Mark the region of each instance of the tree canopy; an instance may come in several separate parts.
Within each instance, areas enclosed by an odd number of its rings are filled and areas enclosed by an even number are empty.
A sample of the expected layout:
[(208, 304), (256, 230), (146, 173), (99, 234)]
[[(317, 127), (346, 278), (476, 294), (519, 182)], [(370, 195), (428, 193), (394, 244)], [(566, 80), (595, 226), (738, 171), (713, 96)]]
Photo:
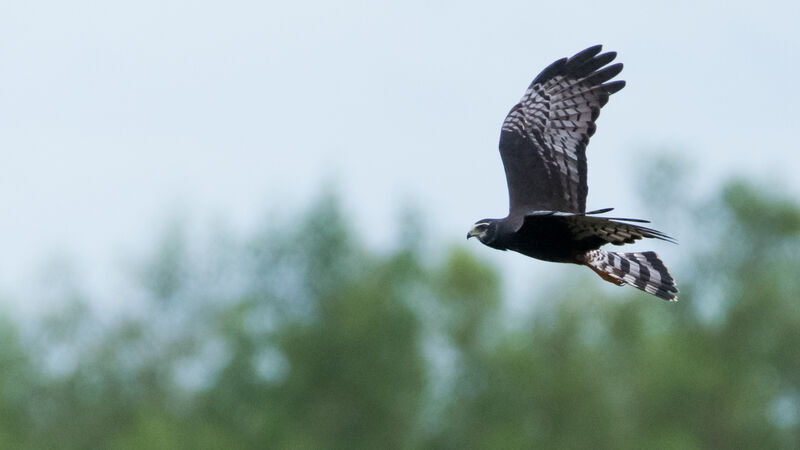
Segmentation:
[(745, 180), (733, 180), (710, 200), (691, 206), (684, 241), (704, 244), (680, 248), (689, 255), (677, 269), (681, 302), (671, 305), (630, 289), (612, 289), (589, 274), (562, 280), (567, 288), (531, 298), (532, 310), (509, 326), (503, 317), (503, 275), (475, 249), (456, 244), (434, 247), (421, 230), (403, 230), (394, 250), (375, 250), (363, 243), (345, 219), (336, 195), (324, 194), (300, 217), (274, 218), (250, 236), (221, 235), (206, 242), (191, 241), (178, 225), (164, 235), (147, 261), (131, 274), (130, 300), (142, 306), (109, 320), (92, 309), (92, 294), (64, 288), (59, 306), (32, 323), (3, 314), (0, 327), (0, 448), (349, 448), (798, 448), (800, 431), (800, 204)]

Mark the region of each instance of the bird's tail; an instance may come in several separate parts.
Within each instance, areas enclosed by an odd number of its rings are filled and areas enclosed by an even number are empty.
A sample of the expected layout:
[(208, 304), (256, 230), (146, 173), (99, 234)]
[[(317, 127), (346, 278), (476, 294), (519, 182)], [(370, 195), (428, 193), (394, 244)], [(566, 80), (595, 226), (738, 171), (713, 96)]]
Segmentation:
[(602, 250), (592, 250), (586, 254), (586, 264), (605, 280), (618, 285), (627, 284), (668, 301), (677, 301), (677, 295), (678, 290), (672, 277), (667, 269), (656, 253), (651, 251), (639, 253), (623, 253), (609, 252)]

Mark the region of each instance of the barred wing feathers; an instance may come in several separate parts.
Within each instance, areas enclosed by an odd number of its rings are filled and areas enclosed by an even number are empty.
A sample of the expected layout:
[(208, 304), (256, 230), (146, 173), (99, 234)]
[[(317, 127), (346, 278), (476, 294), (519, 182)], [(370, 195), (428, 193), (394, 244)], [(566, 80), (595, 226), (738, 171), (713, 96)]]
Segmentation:
[(539, 229), (547, 227), (546, 223), (559, 222), (569, 233), (569, 239), (574, 242), (577, 250), (591, 250), (606, 244), (621, 245), (628, 244), (644, 238), (653, 238), (675, 243), (674, 239), (660, 231), (637, 224), (638, 223), (647, 223), (648, 221), (640, 219), (611, 217), (599, 217), (590, 215), (609, 211), (613, 208), (606, 209), (584, 213), (571, 213), (552, 211), (531, 211), (524, 218), (523, 225), (533, 229)]
[(511, 109), (502, 126), (500, 142), (500, 151), (506, 173), (510, 204), (510, 215), (518, 215), (533, 210), (584, 212), (586, 196), (588, 192), (585, 150), (590, 138), (596, 130), (595, 122), (602, 107), (607, 103), (609, 96), (624, 87), (625, 81), (607, 82), (622, 71), (621, 63), (605, 66), (616, 58), (616, 52), (600, 53), (602, 47), (598, 45), (587, 49), (570, 58), (564, 58), (554, 62), (540, 73), (533, 81), (518, 104)]
[(627, 221), (640, 221), (636, 219), (632, 219), (597, 217), (590, 217), (582, 215), (573, 215), (562, 218), (567, 222), (568, 228), (576, 241), (585, 243), (593, 247), (609, 243), (615, 245), (629, 244), (644, 238), (653, 238), (675, 243), (674, 239), (657, 230), (639, 225), (622, 222)]

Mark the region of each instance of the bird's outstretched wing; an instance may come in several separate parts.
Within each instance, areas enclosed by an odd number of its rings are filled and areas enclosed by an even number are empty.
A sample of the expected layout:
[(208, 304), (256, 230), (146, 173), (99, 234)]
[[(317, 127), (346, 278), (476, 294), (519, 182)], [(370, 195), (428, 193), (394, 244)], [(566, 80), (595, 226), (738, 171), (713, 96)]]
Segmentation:
[(595, 248), (607, 243), (618, 245), (628, 244), (644, 238), (653, 238), (675, 243), (677, 242), (672, 238), (658, 230), (622, 221), (640, 221), (636, 219), (597, 217), (592, 217), (584, 215), (576, 215), (561, 218), (566, 224), (575, 241), (584, 246)]
[(585, 148), (596, 129), (595, 122), (602, 106), (607, 103), (609, 96), (626, 86), (624, 81), (607, 82), (622, 71), (622, 63), (607, 66), (616, 56), (615, 51), (601, 54), (602, 46), (598, 45), (586, 49), (569, 58), (559, 59), (543, 70), (533, 81), (518, 104), (511, 109), (502, 126), (500, 142), (500, 151), (506, 173), (510, 204), (510, 216), (518, 216), (533, 210), (545, 210), (581, 213), (585, 211), (585, 200), (588, 192)]
[(532, 229), (550, 228), (553, 223), (560, 223), (560, 228), (568, 231), (570, 240), (574, 243), (576, 250), (585, 251), (595, 249), (606, 244), (620, 245), (632, 243), (643, 238), (653, 238), (676, 243), (673, 238), (657, 230), (636, 224), (649, 222), (641, 219), (610, 217), (600, 217), (590, 215), (599, 212), (607, 212), (611, 208), (587, 213), (570, 213), (547, 211), (534, 211), (524, 217), (524, 225)]

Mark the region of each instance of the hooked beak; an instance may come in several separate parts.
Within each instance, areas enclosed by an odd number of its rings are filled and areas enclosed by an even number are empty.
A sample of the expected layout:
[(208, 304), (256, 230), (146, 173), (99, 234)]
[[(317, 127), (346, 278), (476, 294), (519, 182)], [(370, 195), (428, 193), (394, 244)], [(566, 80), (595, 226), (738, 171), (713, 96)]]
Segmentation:
[(474, 226), (473, 226), (467, 234), (466, 237), (468, 239), (472, 237), (474, 237), (478, 235)]

